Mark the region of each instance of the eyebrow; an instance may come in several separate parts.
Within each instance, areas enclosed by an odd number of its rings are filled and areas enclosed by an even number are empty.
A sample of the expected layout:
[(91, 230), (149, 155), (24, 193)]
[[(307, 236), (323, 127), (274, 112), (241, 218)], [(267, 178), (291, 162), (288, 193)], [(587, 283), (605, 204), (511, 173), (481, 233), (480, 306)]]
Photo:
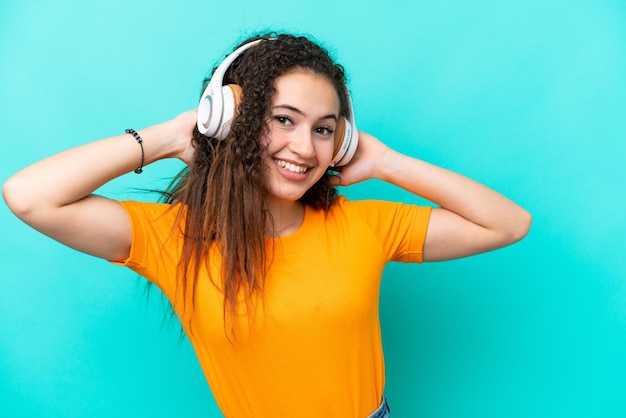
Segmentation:
[[(273, 110), (274, 109), (280, 108), (289, 110), (299, 114), (303, 116), (307, 115), (301, 110), (293, 106), (286, 104), (283, 104), (279, 105), (273, 106)], [(320, 118), (319, 119), (319, 120), (328, 119), (332, 119), (336, 121), (338, 120), (337, 116), (334, 114), (329, 114)]]

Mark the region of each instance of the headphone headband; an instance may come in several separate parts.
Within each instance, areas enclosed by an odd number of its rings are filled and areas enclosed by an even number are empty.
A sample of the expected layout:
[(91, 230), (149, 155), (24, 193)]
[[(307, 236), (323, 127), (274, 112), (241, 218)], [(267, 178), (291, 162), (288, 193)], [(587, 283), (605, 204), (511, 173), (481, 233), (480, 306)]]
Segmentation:
[(227, 70), (234, 61), (245, 51), (261, 42), (262, 39), (258, 39), (245, 44), (236, 49), (236, 50), (225, 58), (220, 64), (212, 76), (210, 84), (212, 83), (214, 79), (219, 79), (219, 88), (222, 85), (224, 76)]
[[(223, 140), (229, 132), (231, 120), (224, 120), (224, 104), (223, 79), (226, 72), (230, 66), (243, 52), (259, 43), (261, 39), (242, 45), (224, 59), (217, 68), (202, 95), (198, 109), (197, 126), (200, 133), (210, 137), (217, 137)], [(234, 108), (230, 113), (231, 117), (234, 112)]]

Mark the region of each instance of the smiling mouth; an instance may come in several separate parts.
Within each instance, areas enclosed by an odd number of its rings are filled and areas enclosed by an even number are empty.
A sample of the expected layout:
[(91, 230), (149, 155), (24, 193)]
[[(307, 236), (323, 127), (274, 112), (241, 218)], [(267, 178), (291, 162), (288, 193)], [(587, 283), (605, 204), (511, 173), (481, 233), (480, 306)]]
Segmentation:
[(275, 160), (278, 165), (284, 169), (288, 170), (288, 171), (299, 174), (303, 174), (307, 172), (309, 167), (297, 165), (292, 163), (280, 160)]

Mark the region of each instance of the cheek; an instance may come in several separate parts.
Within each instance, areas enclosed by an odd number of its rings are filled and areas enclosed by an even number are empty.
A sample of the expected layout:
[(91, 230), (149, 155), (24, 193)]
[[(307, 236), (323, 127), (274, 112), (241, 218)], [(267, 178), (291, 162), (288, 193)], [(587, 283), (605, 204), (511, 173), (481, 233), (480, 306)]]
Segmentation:
[(280, 131), (274, 130), (275, 131), (270, 130), (267, 135), (263, 141), (263, 145), (264, 145), (269, 155), (273, 154), (279, 150), (284, 146), (285, 140), (284, 135), (281, 134)]
[(316, 147), (316, 153), (318, 160), (323, 161), (329, 165), (332, 159), (334, 150), (334, 140), (331, 138), (319, 142)]

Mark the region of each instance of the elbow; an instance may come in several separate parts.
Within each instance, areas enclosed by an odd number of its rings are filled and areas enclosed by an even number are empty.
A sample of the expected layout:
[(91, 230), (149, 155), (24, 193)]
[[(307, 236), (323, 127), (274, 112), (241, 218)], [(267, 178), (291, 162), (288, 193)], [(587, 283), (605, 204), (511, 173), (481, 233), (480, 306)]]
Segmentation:
[(6, 205), (13, 213), (21, 219), (24, 219), (33, 209), (32, 204), (30, 204), (24, 189), (14, 177), (12, 177), (5, 181), (2, 187), (2, 195)]
[(515, 220), (512, 222), (512, 226), (509, 235), (509, 244), (512, 244), (521, 240), (527, 235), (530, 229), (532, 222), (532, 216), (529, 212), (522, 208), (519, 208), (519, 213), (515, 216)]

